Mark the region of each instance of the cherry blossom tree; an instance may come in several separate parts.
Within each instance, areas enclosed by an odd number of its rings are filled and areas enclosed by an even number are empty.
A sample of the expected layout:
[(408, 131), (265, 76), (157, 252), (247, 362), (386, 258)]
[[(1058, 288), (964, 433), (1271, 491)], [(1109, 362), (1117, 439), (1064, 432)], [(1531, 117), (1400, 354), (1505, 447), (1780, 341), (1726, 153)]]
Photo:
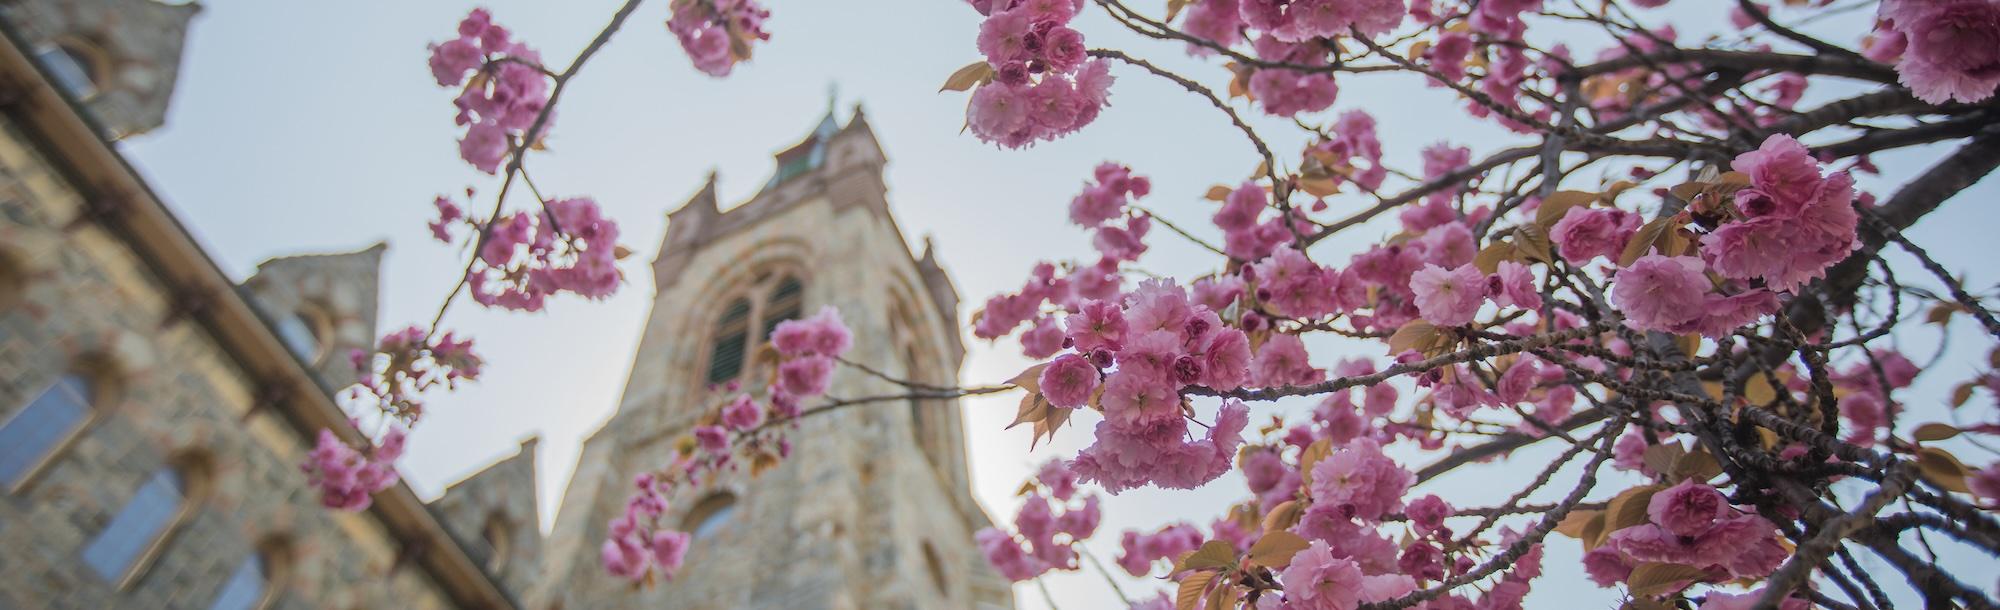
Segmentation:
[[(1972, 289), (1902, 233), (2000, 164), (2000, 0), (1814, 0), (1705, 2), (1727, 29), (1689, 41), (1651, 15), (1668, 0), (1170, 0), (1142, 7), (1119, 0), (969, 0), (982, 21), (961, 51), (977, 57), (942, 87), (967, 94), (967, 137), (1018, 150), (1084, 130), (1109, 107), (1119, 78), (1163, 78), (1206, 102), (1247, 141), (1239, 156), (1218, 152), (1219, 184), (1202, 193), (1155, 193), (1143, 170), (1112, 162), (1086, 169), (1066, 220), (1089, 233), (1097, 258), (1039, 263), (1019, 290), (987, 298), (967, 330), (984, 340), (1015, 336), (1034, 366), (999, 384), (947, 388), (898, 379), (844, 357), (852, 337), (833, 309), (776, 328), (762, 387), (731, 387), (656, 471), (640, 474), (601, 551), (606, 571), (642, 583), (672, 578), (687, 557), (688, 535), (661, 524), (671, 490), (733, 469), (760, 472), (784, 459), (799, 419), (872, 403), (1014, 392), (1036, 442), (1074, 423), (1094, 440), (1077, 454), (1053, 455), (1022, 488), (1023, 506), (1006, 527), (979, 532), (977, 544), (1002, 575), (1023, 582), (1053, 571), (1112, 571), (1079, 543), (1097, 534), (1102, 496), (1142, 487), (1195, 489), (1237, 470), (1248, 487), (1231, 510), (1148, 531), (1122, 531), (1116, 569), (1170, 580), (1172, 594), (1126, 599), (1136, 608), (1517, 608), (1543, 571), (1543, 545), (1553, 533), (1580, 541), (1588, 580), (1624, 591), (1627, 608), (1883, 608), (1901, 586), (1935, 607), (1994, 608), (1990, 569), (1938, 561), (1934, 542), (2000, 556), (2000, 466), (1970, 467), (1941, 445), (1954, 438), (1980, 448), (2000, 422), (1960, 423), (1956, 410), (1979, 397), (2000, 402), (2000, 350), (1940, 408), (1903, 403), (1912, 384), (1945, 350), (1897, 340), (1923, 325), (1969, 324), (2000, 343), (1991, 290)], [(532, 311), (564, 293), (602, 299), (621, 285), (619, 231), (589, 197), (544, 196), (528, 173), (566, 86), (640, 4), (633, 0), (561, 71), (478, 9), (430, 51), (437, 84), (454, 89), (463, 160), (501, 181), (490, 212), (470, 215), (455, 197), (437, 197), (436, 238), (468, 246), (467, 268), (430, 325), (396, 332), (353, 360), (363, 376), (349, 403), (406, 427), (421, 419), (424, 394), (479, 376), (470, 342), (438, 327), (461, 291), (479, 306)], [(1386, 75), (1410, 75), (1519, 137), (1518, 145), (1482, 152), (1441, 143), (1423, 147), (1421, 167), (1391, 168), (1368, 108), (1333, 111), (1341, 91)], [(668, 27), (701, 72), (726, 77), (765, 37), (766, 11), (753, 0), (672, 0)], [(323, 440), (306, 465), (332, 508), (354, 510), (392, 480), (402, 432), (392, 425), (372, 449)], [(1460, 507), (1418, 489), (1437, 477), (1536, 444), (1564, 446), (1519, 492)], [(1092, 47), (1071, 21), (1100, 10), (1124, 29), (1200, 59), (1229, 83), (1217, 90), (1125, 50)], [(1857, 189), (1855, 175), (1880, 175), (1870, 156), (1916, 146), (1940, 152), (1935, 164), (1879, 193)], [(1171, 233), (1213, 254), (1213, 265), (1148, 274), (1138, 266), (1152, 237)], [(1802, 34), (1811, 21), (1856, 10), (1875, 14), (1874, 29), (1856, 41)], [(836, 367), (888, 380), (905, 391), (892, 396), (825, 397)], [(1203, 199), (1213, 229), (1188, 230), (1155, 214), (1148, 199)], [(1301, 149), (1275, 149), (1246, 118), (1270, 115), (1307, 136)], [(1334, 363), (1303, 340), (1324, 335), (1373, 346)], [(1839, 81), (1864, 92), (1806, 108), (1808, 89)], [(1308, 417), (1270, 417), (1268, 405), (1295, 396), (1318, 402)], [(1358, 229), (1388, 213), (1400, 223), (1385, 241)], [(1890, 258), (1913, 260), (1928, 276), (1897, 278)], [(1337, 238), (1362, 247), (1343, 261), (1320, 247)], [(507, 210), (515, 186), (528, 189), (537, 206)], [(1429, 461), (1404, 464), (1384, 449), (1412, 448)], [(1539, 491), (1568, 489), (1553, 503), (1528, 502)], [(1863, 556), (1892, 570), (1862, 569)]]

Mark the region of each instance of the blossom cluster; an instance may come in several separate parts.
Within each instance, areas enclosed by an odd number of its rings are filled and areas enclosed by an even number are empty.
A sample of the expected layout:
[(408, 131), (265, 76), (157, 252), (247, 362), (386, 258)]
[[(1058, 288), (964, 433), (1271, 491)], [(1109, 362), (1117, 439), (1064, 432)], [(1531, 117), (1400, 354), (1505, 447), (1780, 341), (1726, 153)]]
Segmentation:
[(1662, 563), (1700, 568), (1704, 574), (1689, 580), (1718, 582), (1767, 576), (1791, 554), (1780, 542), (1776, 527), (1762, 516), (1733, 507), (1717, 489), (1692, 478), (1652, 494), (1646, 506), (1647, 522), (1612, 531), (1606, 540), (1585, 554), (1584, 566), (1590, 578), (1604, 587), (1629, 579), (1636, 567), (1645, 563)]
[[(1698, 256), (1676, 252), (1647, 253), (1619, 271), (1610, 296), (1634, 329), (1719, 337), (1778, 309), (1777, 293), (1794, 293), (1857, 248), (1853, 179), (1844, 171), (1823, 176), (1819, 164), (1804, 146), (1786, 135), (1773, 135), (1758, 149), (1736, 157), (1733, 166), (1748, 178), (1748, 186), (1735, 191), (1730, 206), (1703, 199), (1690, 211), (1720, 225), (1700, 238)], [(1622, 225), (1614, 231), (1601, 215), (1586, 228), (1581, 221), (1567, 234), (1623, 236)], [(1719, 292), (1707, 271), (1727, 281), (1721, 287), (1731, 292)], [(1569, 244), (1559, 241), (1568, 257)], [(1595, 237), (1577, 243), (1595, 244)]]
[(352, 512), (368, 509), (372, 502), (372, 494), (385, 490), (401, 480), (393, 464), (404, 451), (406, 434), (400, 428), (391, 428), (379, 443), (365, 450), (356, 449), (342, 440), (331, 429), (322, 429), (318, 434), (315, 447), (307, 453), (306, 461), (300, 466), (310, 484), (319, 490), (323, 507)]
[(973, 92), (967, 111), (967, 127), (983, 141), (1017, 149), (1041, 141), (1052, 140), (1074, 132), (1094, 121), (1107, 103), (1112, 78), (1104, 61), (1089, 58), (1082, 33), (1067, 26), (1082, 8), (1082, 0), (974, 0), (970, 3), (985, 16), (976, 43), (992, 74)]
[(986, 528), (976, 533), (975, 540), (988, 561), (1006, 577), (1015, 581), (1027, 580), (1051, 570), (1078, 570), (1078, 555), (1075, 546), (1095, 532), (1102, 518), (1099, 497), (1094, 494), (1078, 495), (1078, 477), (1058, 459), (1044, 464), (1034, 480), (1024, 487), (1023, 503), (1015, 518), (1013, 533), (997, 528)]
[(565, 291), (596, 301), (611, 296), (624, 279), (616, 264), (625, 252), (617, 241), (620, 234), (617, 223), (604, 215), (596, 201), (586, 196), (545, 201), (541, 211), (522, 211), (485, 220), (467, 218), (464, 212), (447, 198), (439, 197), (435, 203), (440, 215), (431, 224), (434, 236), (449, 243), (455, 238), (450, 229), (457, 221), (469, 225), (476, 253), (465, 280), (472, 298), (483, 306), (530, 312), (541, 310), (549, 297)]
[(461, 382), (478, 380), (484, 360), (473, 352), (473, 339), (460, 337), (449, 331), (437, 336), (418, 326), (409, 326), (382, 336), (372, 351), (354, 350), (349, 354), (349, 362), (356, 372), (356, 382), (341, 394), (350, 408), (368, 408), (410, 423), (422, 418), (425, 405), (423, 394), (437, 388), (453, 389)]
[(747, 457), (752, 477), (788, 458), (794, 446), (785, 429), (797, 427), (802, 401), (825, 394), (829, 386), (834, 363), (853, 345), (852, 335), (833, 307), (828, 306), (809, 319), (781, 321), (771, 333), (771, 345), (780, 360), (773, 374), (775, 380), (762, 390), (762, 401), (748, 393), (739, 393), (735, 381), (719, 388), (734, 397), (697, 419), (689, 434), (678, 440), (675, 459), (659, 471), (639, 474), (635, 479), (623, 513), (609, 522), (607, 539), (600, 545), (600, 560), (609, 575), (644, 583), (655, 577), (671, 580), (682, 566), (691, 534), (661, 525), (671, 508), (670, 499), (677, 491), (711, 485), (720, 476), (740, 469), (739, 453)]
[(1977, 103), (1991, 97), (2000, 85), (2000, 3), (1993, 0), (1883, 0), (1878, 7), (1877, 38), (1869, 50), (1870, 60), (1894, 62), (1900, 81), (1922, 100), (1935, 104), (1950, 102)]
[[(467, 129), (459, 142), (461, 158), (481, 171), (495, 174), (511, 150), (528, 146), (547, 133), (549, 119), (542, 118), (548, 106), (551, 84), (538, 52), (513, 39), (508, 29), (493, 23), (486, 9), (475, 9), (458, 24), (457, 38), (432, 45), (429, 66), (439, 87), (464, 87), (454, 103), (458, 110), (455, 122)], [(539, 119), (544, 123), (536, 134), (526, 133)]]
[(770, 14), (754, 0), (678, 0), (672, 3), (672, 14), (667, 23), (667, 28), (675, 37), (698, 70), (714, 77), (727, 77), (736, 63), (750, 59), (752, 44), (769, 39), (769, 34), (761, 28)]

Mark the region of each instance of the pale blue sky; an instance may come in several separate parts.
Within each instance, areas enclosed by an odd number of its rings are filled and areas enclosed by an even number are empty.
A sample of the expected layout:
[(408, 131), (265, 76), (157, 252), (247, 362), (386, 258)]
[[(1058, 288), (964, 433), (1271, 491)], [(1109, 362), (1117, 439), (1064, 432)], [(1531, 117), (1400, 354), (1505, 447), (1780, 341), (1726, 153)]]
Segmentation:
[[(1184, 226), (1198, 226), (1210, 212), (1201, 195), (1210, 184), (1237, 182), (1257, 163), (1247, 144), (1207, 102), (1132, 68), (1116, 67), (1111, 109), (1082, 133), (1026, 151), (1001, 151), (962, 134), (964, 97), (933, 94), (946, 75), (975, 58), (976, 13), (953, 0), (876, 0), (866, 3), (771, 0), (773, 40), (727, 80), (696, 74), (663, 27), (666, 2), (648, 2), (565, 93), (547, 153), (531, 159), (537, 182), (550, 195), (593, 195), (619, 222), (635, 255), (624, 267), (631, 282), (606, 303), (559, 299), (542, 315), (489, 312), (464, 303), (449, 316), (446, 327), (474, 334), (490, 363), (482, 381), (436, 401), (402, 468), (424, 495), (507, 453), (523, 438), (540, 434), (543, 521), (550, 520), (584, 435), (602, 423), (617, 403), (652, 291), (645, 263), (655, 255), (666, 212), (687, 197), (711, 168), (720, 170), (723, 199), (736, 203), (751, 194), (773, 170), (769, 155), (800, 138), (825, 110), (827, 85), (838, 82), (842, 115), (861, 101), (888, 154), (891, 205), (912, 242), (932, 234), (969, 310), (993, 293), (1018, 288), (1035, 260), (1087, 256), (1089, 237), (1064, 221), (1064, 207), (1099, 160), (1118, 160), (1153, 178), (1155, 194), (1144, 203)], [(425, 67), (425, 44), (445, 37), (473, 4), (463, 1), (295, 3), (213, 0), (195, 22), (168, 127), (125, 143), (125, 150), (226, 269), (242, 278), (266, 257), (304, 252), (351, 250), (387, 240), (381, 309), (384, 327), (427, 321), (462, 263), (461, 252), (430, 240), (424, 227), (433, 195), (498, 186), (457, 159), (450, 93), (435, 87)], [(1458, 101), (1407, 76), (1345, 78), (1336, 112), (1362, 107), (1374, 113), (1391, 162), (1414, 168), (1419, 148), (1443, 139), (1488, 152), (1522, 140), (1464, 116)], [(1014, 414), (1008, 397), (966, 401), (975, 490), (997, 520), (1011, 520), (1014, 488), (1036, 463), (1069, 455), (1088, 441), (1091, 418), (1030, 455), (1026, 430), (998, 431)], [(599, 29), (618, 2), (502, 0), (483, 5), (560, 67)], [(1107, 524), (1090, 546), (1109, 561), (1121, 528), (1152, 528), (1182, 516), (1206, 522), (1243, 493), (1240, 479), (1232, 475), (1198, 492), (1133, 491), (1107, 502)], [(1982, 286), (1994, 278), (1977, 264), (1991, 259), (1995, 181), (1988, 180), (1912, 232)], [(1187, 60), (1179, 47), (1125, 36), (1094, 6), (1078, 22), (1093, 45), (1123, 47), (1218, 87), (1226, 78), (1220, 68)], [(1549, 573), (1530, 603), (1611, 607), (1615, 595), (1576, 580), (1573, 542), (1551, 545)], [(1529, 466), (1453, 475), (1429, 485), (1440, 494), (1483, 504), (1506, 492), (1495, 485), (1533, 474)], [(1969, 331), (1922, 383), (1923, 414), (1984, 355)], [(969, 339), (968, 384), (1004, 380), (1027, 364), (1011, 341), (994, 346)], [(1186, 278), (1209, 270), (1216, 261), (1161, 230), (1143, 267)], [(1086, 573), (1051, 578), (1066, 608), (1096, 608), (1114, 600), (1097, 576)], [(1684, 1), (1673, 18), (1685, 34), (1720, 24), (1722, 3)], [(1389, 219), (1320, 248), (1333, 261), (1394, 230)], [(1890, 176), (1909, 176), (1942, 152), (1929, 150), (1877, 159)], [(1273, 120), (1256, 120), (1277, 150), (1296, 150), (1299, 137)], [(1865, 18), (1849, 15), (1819, 25), (1850, 40)], [(1927, 356), (1936, 338), (1926, 332), (1907, 339)], [(1022, 608), (1041, 608), (1040, 594), (1022, 587)], [(1808, 95), (1809, 103), (1854, 87), (1837, 85)], [(1364, 202), (1346, 196), (1332, 201), (1335, 210), (1360, 208)], [(1380, 347), (1353, 346), (1354, 354), (1380, 356)], [(1126, 578), (1128, 592), (1159, 588)], [(1303, 403), (1255, 412), (1297, 412)], [(1992, 456), (1962, 451), (1976, 465)], [(1904, 264), (1906, 280), (1926, 276)]]

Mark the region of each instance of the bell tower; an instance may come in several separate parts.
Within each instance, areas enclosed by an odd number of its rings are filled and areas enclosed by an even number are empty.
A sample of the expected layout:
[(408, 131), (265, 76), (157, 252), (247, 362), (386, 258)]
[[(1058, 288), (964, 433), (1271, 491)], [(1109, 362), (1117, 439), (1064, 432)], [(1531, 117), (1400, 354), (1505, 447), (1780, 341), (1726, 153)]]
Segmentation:
[[(855, 335), (848, 357), (900, 378), (941, 385), (955, 385), (964, 354), (957, 323), (957, 296), (929, 244), (913, 255), (889, 211), (882, 171), (887, 159), (859, 107), (843, 125), (831, 111), (801, 141), (775, 154), (775, 171), (751, 200), (725, 209), (717, 199), (715, 174), (673, 213), (653, 268), (656, 297), (617, 413), (587, 441), (547, 546), (547, 571), (526, 600), (531, 608), (667, 607), (697, 609), (1012, 608), (1011, 585), (988, 566), (973, 541), (973, 533), (991, 522), (971, 496), (958, 401), (913, 401), (865, 406), (807, 417), (791, 435), (794, 451), (780, 466), (754, 478), (742, 470), (674, 496), (668, 523), (695, 535), (686, 566), (674, 581), (640, 589), (604, 573), (597, 555), (609, 521), (620, 514), (634, 475), (669, 462), (675, 438), (686, 433), (703, 411), (731, 396), (714, 387), (763, 374), (752, 356), (778, 322), (834, 305)], [(902, 388), (853, 370), (839, 369), (829, 396), (852, 397), (903, 393)]]

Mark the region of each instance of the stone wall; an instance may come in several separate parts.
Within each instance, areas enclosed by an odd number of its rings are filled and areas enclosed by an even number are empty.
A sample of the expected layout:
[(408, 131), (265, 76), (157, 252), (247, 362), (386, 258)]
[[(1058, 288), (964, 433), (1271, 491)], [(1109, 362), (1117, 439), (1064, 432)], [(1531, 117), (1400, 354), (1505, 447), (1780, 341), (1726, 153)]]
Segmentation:
[[(259, 393), (200, 326), (173, 315), (182, 299), (167, 290), (123, 244), (89, 222), (71, 224), (83, 208), (77, 194), (23, 136), (19, 125), (0, 120), (0, 252), (26, 271), (24, 294), (0, 311), (0, 418), (10, 417), (65, 370), (86, 363), (115, 383), (117, 396), (95, 407), (95, 418), (24, 487), (0, 495), (0, 608), (206, 608), (239, 563), (267, 541), (286, 541), (291, 568), (278, 584), (275, 608), (435, 608), (449, 605), (426, 573), (398, 559), (399, 546), (371, 516), (325, 511), (300, 470), (305, 440), (274, 408), (253, 409)], [(172, 464), (205, 463), (207, 494), (187, 512), (148, 563), (123, 587), (103, 580), (81, 562), (81, 551), (153, 473)]]

